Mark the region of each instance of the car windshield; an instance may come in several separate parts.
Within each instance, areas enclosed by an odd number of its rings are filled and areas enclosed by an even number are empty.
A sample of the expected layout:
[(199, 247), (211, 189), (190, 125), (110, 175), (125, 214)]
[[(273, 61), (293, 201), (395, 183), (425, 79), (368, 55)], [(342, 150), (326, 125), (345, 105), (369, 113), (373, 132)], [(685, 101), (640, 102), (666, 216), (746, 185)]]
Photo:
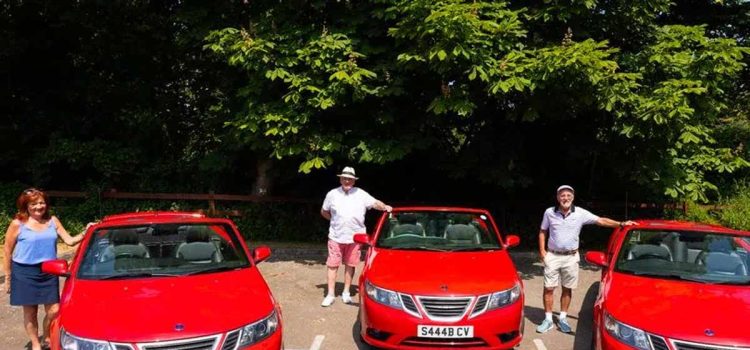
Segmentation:
[(153, 225), (102, 228), (94, 232), (83, 256), (83, 260), (77, 273), (79, 279), (108, 279), (163, 276), (174, 276), (230, 270), (249, 266), (249, 262), (236, 233), (231, 226), (223, 224), (151, 224)]
[(750, 283), (748, 268), (750, 264), (749, 241), (747, 237), (712, 232), (692, 231), (649, 230), (631, 230), (627, 235), (616, 261), (616, 270), (622, 272), (668, 279), (679, 279), (707, 283), (746, 285)]
[(389, 213), (379, 232), (376, 246), (382, 248), (413, 250), (444, 251), (464, 251), (495, 250), (501, 248), (497, 234), (488, 216), (483, 214), (455, 212), (431, 211), (398, 211), (400, 212)]

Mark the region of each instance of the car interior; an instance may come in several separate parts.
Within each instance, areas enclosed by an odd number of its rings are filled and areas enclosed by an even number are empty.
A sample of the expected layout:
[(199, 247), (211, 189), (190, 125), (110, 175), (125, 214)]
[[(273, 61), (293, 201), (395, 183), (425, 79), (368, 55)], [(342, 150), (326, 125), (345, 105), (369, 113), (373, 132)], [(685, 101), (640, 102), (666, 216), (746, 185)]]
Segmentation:
[(740, 246), (733, 243), (733, 237), (716, 235), (699, 232), (661, 232), (657, 234), (644, 234), (650, 238), (642, 240), (638, 239), (627, 244), (626, 248), (627, 256), (626, 260), (637, 260), (654, 259), (682, 264), (691, 264), (698, 266), (697, 271), (704, 271), (709, 274), (735, 276), (748, 276), (748, 267), (750, 256), (747, 251)]
[(474, 214), (462, 213), (397, 213), (390, 217), (383, 228), (383, 233), (380, 240), (386, 246), (432, 245), (437, 246), (478, 246), (484, 243), (490, 243), (497, 244), (495, 239), (490, 239), (491, 232), (486, 228), (488, 224), (479, 222), (480, 218)]
[(112, 228), (97, 231), (85, 253), (80, 271), (84, 271), (84, 275), (99, 276), (136, 271), (154, 271), (164, 269), (176, 269), (180, 271), (192, 265), (203, 265), (227, 262), (243, 265), (249, 262), (238, 255), (237, 246), (229, 233), (230, 228), (206, 225), (162, 224), (149, 226)]
[(184, 261), (195, 264), (204, 264), (214, 262), (218, 262), (222, 260), (221, 254), (217, 248), (217, 242), (211, 240), (211, 236), (206, 226), (191, 226), (184, 226), (185, 234), (185, 242), (180, 244), (176, 250), (176, 257)]

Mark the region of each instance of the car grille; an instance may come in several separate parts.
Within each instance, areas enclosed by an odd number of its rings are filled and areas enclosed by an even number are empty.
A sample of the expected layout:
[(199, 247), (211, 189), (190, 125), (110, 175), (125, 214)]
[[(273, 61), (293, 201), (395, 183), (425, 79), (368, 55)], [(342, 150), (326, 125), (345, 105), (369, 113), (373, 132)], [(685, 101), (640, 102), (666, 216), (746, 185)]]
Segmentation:
[(418, 300), (430, 319), (444, 321), (456, 321), (462, 318), (465, 314), (469, 305), (473, 298), (471, 297), (445, 298), (426, 297), (420, 296)]
[(746, 350), (750, 348), (729, 347), (695, 343), (680, 341), (673, 341), (674, 346), (678, 350)]
[(482, 338), (439, 339), (419, 337), (409, 337), (402, 341), (400, 345), (415, 347), (440, 347), (463, 348), (467, 348), (488, 347), (487, 343)]
[(417, 316), (421, 317), (412, 297), (406, 294), (400, 294), (401, 298), (404, 308), (409, 312)]
[(219, 337), (220, 336), (216, 336), (188, 339), (143, 344), (138, 344), (138, 348), (145, 350), (215, 350)]
[(484, 311), (486, 306), (489, 299), (489, 296), (486, 295), (484, 296), (479, 297), (476, 303), (472, 312), (472, 316), (474, 316)]
[(114, 344), (115, 350), (133, 350), (133, 349), (130, 345), (122, 344)]
[(222, 347), (222, 350), (233, 350), (236, 346), (236, 344), (238, 340), (240, 332), (240, 330), (236, 330), (227, 334), (224, 343)]
[(652, 346), (654, 350), (669, 350), (669, 348), (666, 343), (666, 341), (662, 337), (650, 334), (649, 336)]

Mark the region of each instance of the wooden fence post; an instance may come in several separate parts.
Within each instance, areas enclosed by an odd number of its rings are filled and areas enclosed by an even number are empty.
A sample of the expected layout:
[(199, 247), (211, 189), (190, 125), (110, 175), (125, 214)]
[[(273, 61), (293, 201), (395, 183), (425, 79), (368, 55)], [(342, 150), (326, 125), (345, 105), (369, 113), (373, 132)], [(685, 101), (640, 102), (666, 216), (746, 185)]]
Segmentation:
[(212, 190), (210, 190), (209, 193), (209, 216), (216, 216), (216, 211), (217, 213), (216, 206), (214, 196), (215, 192)]

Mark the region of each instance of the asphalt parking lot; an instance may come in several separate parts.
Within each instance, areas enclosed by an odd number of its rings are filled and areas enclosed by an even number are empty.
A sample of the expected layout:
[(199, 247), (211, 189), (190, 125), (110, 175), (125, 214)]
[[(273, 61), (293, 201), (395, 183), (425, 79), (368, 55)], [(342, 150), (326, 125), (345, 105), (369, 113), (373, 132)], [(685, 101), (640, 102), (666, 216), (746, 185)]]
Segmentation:
[[(339, 297), (330, 308), (321, 308), (320, 303), (325, 293), (325, 269), (323, 255), (319, 252), (310, 252), (299, 254), (278, 251), (271, 259), (258, 265), (282, 307), (285, 345), (287, 350), (356, 349), (370, 349), (359, 339), (358, 304), (360, 293), (353, 287), (354, 306), (343, 304)], [(525, 285), (525, 331), (523, 341), (519, 349), (528, 350), (578, 350), (589, 349), (591, 337), (591, 309), (598, 289), (599, 269), (582, 262), (580, 276), (579, 288), (575, 291), (568, 318), (575, 331), (571, 334), (564, 334), (555, 329), (543, 334), (535, 333), (535, 326), (543, 318), (542, 295), (542, 266), (532, 253), (513, 252), (512, 256)], [(0, 349), (23, 349), (27, 347), (28, 341), (22, 328), (22, 308), (9, 306), (7, 294), (0, 303)], [(559, 288), (555, 295), (556, 311), (558, 307)], [(343, 287), (343, 281), (337, 284), (337, 295)]]

